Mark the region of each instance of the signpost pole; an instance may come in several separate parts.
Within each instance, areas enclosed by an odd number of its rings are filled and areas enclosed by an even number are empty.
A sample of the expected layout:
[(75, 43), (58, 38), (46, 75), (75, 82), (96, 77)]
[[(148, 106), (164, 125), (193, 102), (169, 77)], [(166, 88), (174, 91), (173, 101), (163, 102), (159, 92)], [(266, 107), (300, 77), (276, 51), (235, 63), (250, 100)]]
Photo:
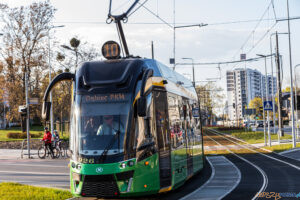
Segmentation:
[(26, 104), (27, 113), (26, 122), (26, 126), (27, 140), (27, 144), (28, 158), (30, 158), (30, 140), (29, 127), (30, 129), (29, 124), (30, 124), (29, 121), (30, 120), (29, 117), (30, 117), (29, 112), (29, 105), (28, 84), (28, 74), (26, 70), (25, 75), (25, 88)]

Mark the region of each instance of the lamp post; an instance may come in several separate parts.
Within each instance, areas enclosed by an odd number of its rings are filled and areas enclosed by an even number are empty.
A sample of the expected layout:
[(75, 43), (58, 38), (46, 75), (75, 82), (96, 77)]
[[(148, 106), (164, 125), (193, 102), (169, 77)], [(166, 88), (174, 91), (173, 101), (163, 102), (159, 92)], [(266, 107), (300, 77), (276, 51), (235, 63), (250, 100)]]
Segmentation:
[(300, 64), (296, 64), (298, 65), (294, 66), (295, 80), (295, 100), (296, 110), (295, 108), (296, 112), (296, 132), (297, 138), (299, 138), (298, 125), (298, 116), (297, 103), (298, 105), (297, 99), (298, 95), (297, 94), (297, 79), (296, 72), (296, 68), (300, 66)]
[[(266, 55), (258, 54), (256, 55), (262, 57), (263, 57), (265, 61), (265, 80), (266, 96), (266, 101), (268, 101), (269, 100), (268, 95), (269, 91), (268, 82), (267, 67), (266, 57), (267, 57)], [(268, 138), (269, 146), (271, 146), (271, 142), (270, 127), (269, 111), (268, 109), (267, 111), (267, 115), (268, 131)], [(265, 127), (265, 124), (264, 122), (264, 126)], [(266, 129), (264, 128), (264, 130)]]
[[(272, 82), (272, 96), (273, 112), (273, 121), (274, 123), (273, 132), (275, 135), (276, 131), (275, 127), (276, 125), (276, 118), (275, 103), (274, 88), (273, 71), (273, 60), (271, 57), (271, 66)], [(275, 33), (270, 34), (270, 52), (271, 56), (273, 53), (272, 50), (273, 52), (272, 41), (272, 36), (276, 35), (280, 35), (287, 34), (289, 33), (279, 33), (275, 32)], [(278, 119), (278, 127), (282, 128), (281, 127), (281, 119)], [(278, 140), (280, 144), (280, 137), (278, 133)], [(278, 115), (278, 118), (282, 117), (281, 116), (281, 115), (282, 114)], [(281, 88), (277, 88), (278, 91), (282, 89)], [(281, 108), (280, 105), (281, 104), (277, 104), (279, 105), (279, 109)], [(280, 77), (277, 78), (280, 79)], [(280, 126), (279, 124), (280, 121)], [(279, 81), (278, 79), (277, 81)], [(280, 83), (279, 85), (281, 85)], [(279, 98), (278, 99), (279, 101)]]
[[(49, 54), (48, 58), (49, 70), (49, 85), (52, 79), (51, 74), (52, 70), (51, 63), (51, 48), (50, 35), (50, 31), (55, 28), (61, 28), (65, 27), (64, 25), (60, 25), (58, 26), (54, 26), (50, 27), (50, 28), (48, 32), (48, 42)], [(53, 108), (53, 106), (52, 107), (51, 105), (50, 114), (50, 120), (51, 132), (53, 135), (54, 129)], [(52, 102), (52, 93), (50, 90), (50, 101), (52, 105), (53, 105)]]
[[(2, 98), (3, 102), (3, 111), (4, 109), (3, 114), (3, 124), (5, 130), (6, 128), (6, 118), (5, 111), (6, 113), (5, 108), (5, 103), (4, 94), (3, 96), (3, 100)], [(3, 36), (3, 33), (0, 33), (0, 36)]]
[(174, 61), (173, 70), (175, 70), (176, 63), (175, 58), (176, 55), (174, 54), (176, 53), (175, 46), (176, 37), (175, 34), (176, 29), (182, 28), (197, 27), (201, 28), (201, 27), (209, 25), (207, 24), (202, 23), (200, 24), (185, 25), (183, 26), (175, 26), (175, 0), (174, 2), (174, 19), (173, 34), (173, 53)]
[(187, 60), (191, 60), (192, 62), (192, 68), (193, 78), (193, 82), (192, 82), (194, 89), (195, 87), (195, 79), (194, 66), (194, 62), (193, 58), (183, 58), (181, 59)]
[(291, 46), (291, 40), (290, 27), (290, 23), (289, 6), (289, 0), (287, 0), (287, 5), (288, 23), (288, 30), (289, 48), (289, 52), (290, 70), (290, 80), (291, 78), (290, 87), (291, 105), (292, 127), (293, 146), (294, 149), (296, 146), (295, 132), (295, 128), (294, 111), (295, 111), (294, 106), (294, 102), (293, 85), (293, 77), (292, 72), (293, 74), (292, 63)]

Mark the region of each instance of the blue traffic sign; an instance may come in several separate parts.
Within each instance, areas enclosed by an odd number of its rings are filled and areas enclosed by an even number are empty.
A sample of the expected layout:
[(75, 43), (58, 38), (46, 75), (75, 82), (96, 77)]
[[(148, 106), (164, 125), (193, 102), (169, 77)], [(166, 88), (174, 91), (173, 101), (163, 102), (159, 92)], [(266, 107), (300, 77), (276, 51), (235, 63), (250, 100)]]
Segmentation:
[(267, 111), (272, 111), (273, 107), (272, 101), (264, 101), (264, 110)]
[(198, 118), (199, 116), (199, 108), (194, 108), (192, 109), (193, 117)]

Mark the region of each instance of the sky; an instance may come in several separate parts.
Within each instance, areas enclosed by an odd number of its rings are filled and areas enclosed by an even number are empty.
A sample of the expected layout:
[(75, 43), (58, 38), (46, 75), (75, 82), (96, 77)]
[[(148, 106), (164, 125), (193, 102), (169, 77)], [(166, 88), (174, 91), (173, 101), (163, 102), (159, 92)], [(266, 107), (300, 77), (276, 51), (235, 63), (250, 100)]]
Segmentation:
[[(220, 62), (238, 60), (241, 53), (247, 53), (247, 58), (252, 58), (259, 54), (270, 54), (270, 34), (276, 32), (287, 32), (287, 21), (279, 22), (271, 29), (275, 22), (274, 18), (287, 18), (286, 0), (274, 0), (274, 9), (270, 5), (271, 0), (155, 0), (148, 0), (145, 5), (152, 13), (142, 7), (129, 17), (128, 22), (123, 25), (129, 48), (130, 54), (151, 58), (151, 41), (154, 41), (154, 49), (155, 59), (171, 67), (168, 60), (173, 57), (173, 30), (174, 10), (175, 1), (175, 26), (187, 25), (204, 23), (209, 25), (204, 27), (176, 28), (175, 48), (176, 52), (176, 63), (191, 63), (191, 61), (181, 59), (184, 57), (193, 58), (195, 63), (212, 62)], [(72, 37), (76, 36), (83, 41), (96, 45), (100, 49), (104, 41), (114, 40), (119, 42), (115, 25), (105, 23), (108, 14), (109, 0), (51, 0), (52, 5), (57, 8), (53, 25), (65, 25), (65, 27), (56, 29), (54, 34), (61, 44), (67, 44)], [(206, 79), (218, 78), (216, 84), (224, 89), (226, 95), (226, 71), (244, 66), (264, 72), (264, 60), (254, 62), (234, 64), (220, 65), (220, 72), (217, 65), (195, 65), (195, 77), (199, 84), (205, 84)], [(300, 63), (300, 20), (292, 20), (291, 25), (292, 67)], [(279, 35), (279, 46), (280, 52), (283, 56), (283, 65), (284, 77), (283, 82), (284, 88), (290, 84), (290, 67), (287, 35)], [(119, 14), (127, 9), (134, 0), (113, 0), (113, 14)], [(291, 17), (300, 16), (300, 0), (289, 0)], [(27, 5), (35, 1), (27, 0), (0, 0), (1, 3), (7, 3), (10, 7)], [(176, 71), (192, 79), (192, 70), (191, 65), (177, 65)], [(268, 61), (268, 74), (271, 70), (269, 59)], [(169, 25), (164, 24), (159, 18), (169, 23)], [(273, 36), (273, 47), (275, 41)], [(258, 22), (262, 17), (263, 21)]]

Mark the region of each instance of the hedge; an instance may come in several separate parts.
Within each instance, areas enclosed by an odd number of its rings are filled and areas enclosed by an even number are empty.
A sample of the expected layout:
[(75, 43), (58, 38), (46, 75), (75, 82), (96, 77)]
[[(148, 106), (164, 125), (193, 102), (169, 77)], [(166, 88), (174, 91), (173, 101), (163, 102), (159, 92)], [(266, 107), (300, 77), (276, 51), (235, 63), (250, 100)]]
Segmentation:
[[(11, 132), (7, 133), (7, 138), (14, 139), (26, 139), (27, 137), (27, 133), (26, 133)], [(43, 133), (30, 133), (31, 138), (40, 138), (42, 134)]]

